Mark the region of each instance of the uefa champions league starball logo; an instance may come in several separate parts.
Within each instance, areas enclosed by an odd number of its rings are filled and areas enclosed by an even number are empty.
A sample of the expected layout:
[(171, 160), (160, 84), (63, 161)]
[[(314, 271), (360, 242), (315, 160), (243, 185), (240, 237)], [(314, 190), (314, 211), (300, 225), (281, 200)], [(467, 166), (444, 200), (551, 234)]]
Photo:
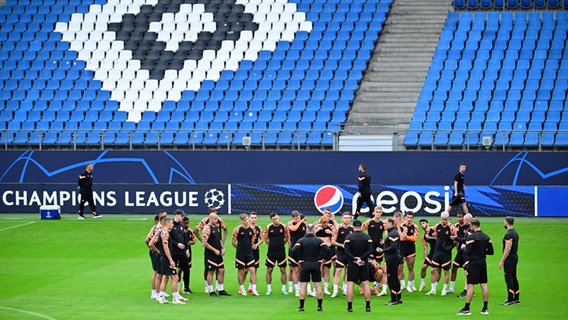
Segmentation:
[(215, 189), (210, 189), (210, 190), (206, 192), (204, 197), (204, 201), (208, 208), (209, 207), (213, 207), (217, 209), (220, 209), (224, 204), (225, 203), (224, 194), (222, 191)]

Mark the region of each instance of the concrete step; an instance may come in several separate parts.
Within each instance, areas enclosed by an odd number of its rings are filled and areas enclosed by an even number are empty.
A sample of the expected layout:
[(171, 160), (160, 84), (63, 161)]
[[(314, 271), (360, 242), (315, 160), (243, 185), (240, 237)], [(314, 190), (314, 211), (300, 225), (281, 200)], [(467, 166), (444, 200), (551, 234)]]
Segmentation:
[(406, 79), (410, 81), (412, 80), (419, 81), (424, 81), (426, 75), (410, 74), (406, 72), (380, 72), (378, 71), (370, 75), (369, 80), (371, 81), (378, 82), (383, 81), (388, 78), (401, 79)]
[(430, 66), (430, 61), (415, 61), (407, 59), (389, 60), (383, 59), (378, 61), (373, 64), (373, 70), (377, 70), (382, 69), (387, 70), (399, 69), (412, 70), (416, 69), (421, 70)]
[[(363, 81), (360, 87), (345, 125), (344, 132), (353, 132), (357, 135), (379, 132), (387, 128), (393, 132), (397, 130), (402, 132), (407, 130), (418, 98), (429, 68), (445, 22), (447, 18), (448, 6), (447, 0), (393, 0), (391, 8)], [(402, 141), (399, 136), (398, 145)]]
[(384, 43), (398, 43), (396, 44), (404, 43), (402, 44), (411, 43), (430, 43), (433, 41), (439, 41), (439, 35), (430, 33), (426, 34), (422, 34), (418, 35), (414, 33), (401, 33), (397, 34), (393, 34), (389, 37), (385, 37), (379, 40), (379, 43), (383, 44)]
[[(385, 89), (397, 88), (402, 89), (408, 88), (409, 89), (414, 89), (419, 87), (415, 82), (410, 82), (395, 80), (390, 81), (391, 80), (385, 81), (379, 83), (373, 82), (374, 83), (368, 82), (363, 82), (360, 87), (361, 90), (365, 90), (378, 91)], [(420, 89), (422, 87), (420, 84)]]

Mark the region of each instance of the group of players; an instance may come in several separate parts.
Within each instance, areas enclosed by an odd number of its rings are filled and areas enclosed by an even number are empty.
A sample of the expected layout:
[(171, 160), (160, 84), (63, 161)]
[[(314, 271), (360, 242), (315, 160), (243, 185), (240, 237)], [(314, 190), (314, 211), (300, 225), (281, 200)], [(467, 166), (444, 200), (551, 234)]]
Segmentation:
[[(339, 224), (328, 207), (314, 224), (308, 224), (307, 219), (297, 211), (292, 212), (290, 221), (284, 224), (277, 213), (270, 214), (271, 223), (263, 229), (257, 225), (257, 216), (254, 212), (240, 215), (240, 224), (232, 232), (231, 243), (236, 249), (235, 266), (238, 270), (239, 295), (257, 295), (257, 270), (260, 264), (259, 246), (265, 242), (268, 247), (265, 261), (266, 269), (266, 295), (272, 295), (272, 275), (275, 267), (280, 271), (281, 295), (294, 294), (299, 297), (301, 306), (298, 310), (302, 312), (305, 295), (318, 296), (318, 310), (323, 310), (321, 303), (323, 293), (335, 298), (341, 293), (347, 296), (348, 311), (352, 310), (353, 284), (359, 284), (367, 302), (366, 310), (370, 311), (370, 293), (385, 297), (389, 288), (391, 299), (387, 304), (394, 305), (402, 303), (402, 292), (424, 291), (428, 267), (430, 267), (431, 289), (425, 294), (436, 295), (438, 283), (444, 273), (442, 295), (454, 294), (455, 280), (460, 267), (466, 270), (466, 285), (458, 297), (466, 299), (466, 306), (458, 314), (469, 314), (469, 304), (473, 296), (473, 284), (481, 284), (484, 301), (482, 313), (487, 314), (487, 274), (484, 255), (494, 253), (490, 239), (480, 231), (479, 220), (472, 218), (470, 214), (457, 213), (457, 224), (451, 225), (448, 212), (443, 212), (438, 223), (430, 227), (427, 219), (421, 219), (419, 227), (414, 222), (414, 213), (396, 211), (392, 218), (382, 219), (382, 207), (376, 206), (368, 221), (353, 220), (349, 212), (344, 213)], [(224, 265), (225, 243), (229, 233), (223, 220), (217, 216), (216, 209), (211, 208), (208, 216), (200, 221), (193, 230), (189, 228), (189, 221), (182, 210), (175, 211), (173, 219), (168, 218), (166, 212), (161, 211), (155, 218), (155, 223), (146, 238), (154, 271), (152, 278), (152, 298), (161, 303), (168, 303), (166, 292), (167, 281), (171, 280), (172, 304), (183, 304), (186, 299), (178, 292), (191, 293), (189, 279), (192, 256), (191, 247), (198, 239), (204, 246), (204, 275), (205, 289), (211, 296), (230, 295), (224, 288)], [(509, 230), (504, 240), (504, 255), (499, 267), (505, 267), (505, 274), (509, 295), (505, 305), (511, 305), (520, 302), (516, 270), (518, 236), (513, 228), (514, 218), (506, 217), (504, 226)], [(416, 253), (416, 242), (421, 238), (425, 257), (420, 274), (420, 284), (417, 290), (415, 284), (414, 269)], [(321, 251), (308, 250), (309, 256), (301, 255), (300, 240), (311, 236), (321, 241)], [(310, 261), (317, 262), (318, 272), (305, 273)], [(452, 251), (455, 247), (457, 252), (452, 264)], [(245, 288), (247, 273), (249, 277), (249, 287)], [(423, 230), (423, 236), (419, 236), (419, 228)], [(405, 276), (404, 263), (408, 272)]]

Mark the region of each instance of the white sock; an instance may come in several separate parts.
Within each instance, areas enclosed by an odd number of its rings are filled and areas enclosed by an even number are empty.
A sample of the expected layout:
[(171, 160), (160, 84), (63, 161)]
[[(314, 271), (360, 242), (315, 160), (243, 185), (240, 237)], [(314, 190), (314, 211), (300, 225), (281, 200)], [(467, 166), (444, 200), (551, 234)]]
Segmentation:
[(217, 284), (217, 287), (218, 291), (223, 291), (224, 289), (224, 284)]
[(305, 292), (309, 292), (307, 293), (311, 292), (311, 285), (309, 282), (307, 285), (307, 291)]
[(342, 289), (342, 291), (346, 291), (347, 289), (347, 284), (343, 284)]
[(444, 283), (443, 288), (444, 291), (447, 291), (448, 284)]
[(267, 291), (271, 291), (271, 284), (267, 284)]
[(438, 282), (434, 282), (436, 283), (432, 283), (432, 291), (436, 291), (437, 290)]
[(207, 287), (209, 292), (214, 292), (213, 286), (212, 285), (208, 285)]
[(299, 290), (300, 288), (300, 283), (299, 282), (295, 284), (294, 285), (295, 290)]
[(400, 280), (400, 283), (401, 287), (405, 287), (405, 280)]
[(208, 283), (206, 279), (204, 282), (205, 283), (205, 287), (208, 287)]
[(455, 285), (455, 281), (450, 281), (450, 291), (454, 291)]
[(161, 299), (165, 299), (165, 292), (159, 292), (159, 298)]
[(156, 295), (157, 291), (156, 290), (152, 290), (152, 294), (151, 292), (152, 296)]
[(178, 300), (179, 297), (179, 293), (177, 292), (173, 292), (172, 295), (173, 300)]
[(292, 288), (294, 284), (293, 285), (293, 281), (288, 281), (288, 284), (289, 288)]
[(410, 287), (410, 288), (414, 287), (414, 280), (409, 280), (408, 283), (408, 287)]
[(284, 283), (282, 286), (282, 291), (286, 291), (286, 286)]
[(387, 290), (388, 285), (387, 284), (383, 284), (382, 287), (382, 291), (384, 292), (388, 291)]
[(324, 290), (327, 290), (329, 287), (329, 282), (324, 282)]
[(215, 284), (217, 284), (215, 286), (218, 291), (223, 290), (221, 289), (220, 289), (219, 285), (220, 287), (220, 285), (218, 281), (216, 280)]
[(244, 285), (240, 285), (239, 287), (243, 292), (244, 290)]
[(252, 290), (255, 291), (256, 291), (256, 284), (253, 284), (252, 286)]
[(421, 278), (420, 286), (421, 284), (421, 286), (425, 284), (425, 278)]
[(334, 284), (333, 287), (333, 291), (336, 292), (338, 291), (338, 285)]
[(248, 289), (252, 289), (253, 286), (252, 283), (249, 283)]

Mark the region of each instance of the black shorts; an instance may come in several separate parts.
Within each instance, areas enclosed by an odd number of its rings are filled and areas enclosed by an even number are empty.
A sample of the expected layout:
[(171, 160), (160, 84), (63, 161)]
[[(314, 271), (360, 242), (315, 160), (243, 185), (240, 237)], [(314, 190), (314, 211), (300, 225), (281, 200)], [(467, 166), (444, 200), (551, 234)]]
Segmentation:
[(324, 262), (323, 260), (323, 266), (326, 268), (331, 268), (333, 262), (335, 261), (336, 257), (336, 252), (333, 247), (332, 249), (331, 247), (331, 254), (327, 257), (326, 258)]
[(155, 272), (157, 272), (159, 271), (160, 261), (160, 255), (152, 251), (149, 251), (150, 259), (151, 259), (152, 267)]
[(176, 268), (171, 268), (170, 265), (168, 258), (165, 256), (160, 255), (160, 265), (158, 273), (162, 275), (170, 276), (172, 275), (177, 275)]
[[(319, 266), (319, 263), (309, 262), (307, 263), (303, 263), (302, 267), (300, 269), (300, 274), (299, 281), (302, 282), (310, 282), (310, 280), (314, 282), (321, 282), (322, 278), (321, 274), (321, 270)], [(310, 265), (305, 265), (308, 264)]]
[(265, 262), (266, 267), (273, 268), (277, 265), (280, 267), (286, 267), (286, 256), (285, 249), (284, 247), (276, 248), (270, 248), (270, 246), (267, 253), (266, 264)]
[(254, 260), (255, 262), (254, 261), (255, 268), (259, 268), (260, 261), (259, 250), (257, 249), (252, 251), (253, 253)]
[(299, 264), (291, 255), (290, 249), (288, 252), (288, 258), (287, 256), (288, 262), (288, 266), (289, 264), (290, 268), (295, 268), (299, 267)]
[(486, 263), (469, 263), (467, 269), (467, 283), (470, 284), (482, 284), (487, 283), (487, 267)]
[(187, 257), (185, 253), (180, 256), (179, 264), (177, 265), (179, 269), (180, 268), (184, 268), (186, 267), (191, 268), (191, 256), (189, 257)]
[(173, 258), (175, 265), (176, 263), (176, 267), (180, 267), (185, 263), (186, 263), (187, 258), (185, 254), (186, 253), (182, 253), (177, 252), (173, 253), (172, 254), (172, 260)]
[(357, 264), (353, 263), (349, 263), (349, 265), (347, 269), (347, 281), (354, 282), (358, 283), (371, 280), (370, 279), (370, 268), (368, 263), (366, 263), (362, 266), (358, 266)]
[(414, 243), (411, 244), (413, 245), (409, 245), (401, 246), (401, 253), (403, 257), (403, 258), (407, 258), (416, 256), (416, 249)]
[(255, 262), (254, 257), (252, 251), (248, 252), (239, 252), (237, 249), (235, 263), (235, 267), (238, 269), (243, 269), (253, 267)]
[(441, 268), (445, 270), (449, 270), (451, 267), (451, 250), (450, 252), (446, 252), (436, 251), (432, 260), (432, 267), (435, 268)]
[(453, 197), (450, 203), (450, 206), (453, 207), (457, 206), (466, 202), (464, 196), (460, 196), (458, 195), (457, 197)]
[(432, 262), (433, 254), (430, 254), (426, 256), (424, 260), (423, 264), (431, 267), (433, 266), (433, 260)]
[(338, 249), (337, 254), (337, 256), (334, 262), (335, 262), (334, 264), (335, 268), (346, 268), (348, 265), (348, 258), (347, 253), (346, 255), (344, 251), (339, 251)]
[(204, 259), (205, 269), (209, 271), (213, 271), (219, 269), (224, 269), (224, 265), (223, 256), (217, 256), (213, 251), (207, 250), (206, 250), (204, 255)]
[(453, 263), (453, 267), (458, 268), (464, 268), (467, 262), (467, 261), (462, 251), (458, 251), (454, 259)]

